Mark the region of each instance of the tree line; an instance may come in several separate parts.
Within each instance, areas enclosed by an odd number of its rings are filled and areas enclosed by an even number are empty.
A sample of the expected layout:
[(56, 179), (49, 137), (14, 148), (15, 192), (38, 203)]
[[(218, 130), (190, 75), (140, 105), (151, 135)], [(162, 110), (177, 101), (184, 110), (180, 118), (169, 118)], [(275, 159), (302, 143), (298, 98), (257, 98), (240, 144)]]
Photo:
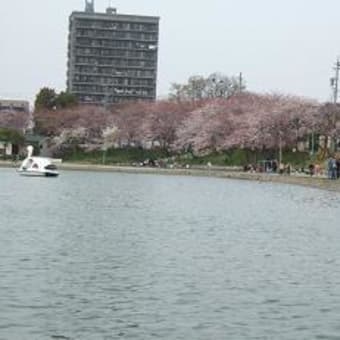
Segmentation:
[(340, 137), (340, 112), (338, 107), (331, 104), (320, 104), (314, 101), (298, 97), (275, 94), (258, 94), (247, 92), (239, 92), (226, 98), (215, 98), (190, 101), (165, 100), (154, 102), (146, 102), (124, 103), (107, 108), (92, 106), (81, 106), (66, 109), (37, 111), (34, 116), (36, 129), (40, 134), (51, 136), (57, 148), (76, 143), (86, 150), (99, 149), (103, 148), (132, 146), (146, 148), (161, 148), (171, 152), (191, 152), (195, 154), (203, 154), (241, 148), (252, 150), (275, 150), (280, 146), (284, 148), (297, 148), (299, 144), (305, 142), (310, 135), (322, 134), (336, 139)]
[(127, 102), (113, 105), (109, 107), (78, 105), (76, 98), (67, 92), (57, 93), (54, 89), (42, 88), (36, 98), (33, 117), (8, 112), (0, 114), (0, 127), (7, 127), (21, 130), (33, 119), (35, 133), (50, 137), (52, 147), (58, 152), (71, 146), (77, 145), (86, 151), (129, 146), (145, 148), (159, 148), (172, 152), (190, 152), (198, 154), (235, 149), (264, 150), (274, 150), (278, 148), (296, 148), (307, 140), (309, 136), (325, 135), (330, 137), (334, 144), (340, 137), (340, 111), (338, 106), (330, 103), (321, 104), (316, 101), (300, 97), (278, 94), (259, 94), (246, 91), (245, 84), (235, 77), (228, 77), (217, 72), (206, 77), (191, 76), (185, 84), (173, 84), (168, 99), (153, 102), (147, 101)]

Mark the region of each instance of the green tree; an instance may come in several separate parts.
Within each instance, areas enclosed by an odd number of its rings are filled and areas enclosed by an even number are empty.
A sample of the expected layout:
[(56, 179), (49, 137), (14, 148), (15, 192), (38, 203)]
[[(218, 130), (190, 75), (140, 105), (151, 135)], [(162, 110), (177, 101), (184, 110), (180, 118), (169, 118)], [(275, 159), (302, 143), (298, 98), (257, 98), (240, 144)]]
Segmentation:
[(62, 91), (58, 94), (53, 88), (43, 87), (39, 92), (36, 97), (35, 104), (35, 111), (47, 110), (58, 109), (63, 109), (77, 105), (78, 102), (76, 96), (66, 91)]
[(56, 107), (56, 105), (57, 95), (55, 90), (47, 87), (43, 87), (39, 92), (36, 97), (35, 102), (35, 110), (37, 111), (47, 109), (52, 109)]
[(69, 107), (71, 107), (77, 105), (78, 102), (76, 96), (68, 92), (66, 92), (62, 91), (57, 95), (55, 103), (57, 108), (61, 108), (63, 109)]
[(4, 142), (12, 143), (13, 144), (23, 144), (25, 139), (22, 133), (14, 129), (6, 128), (0, 128), (0, 140)]

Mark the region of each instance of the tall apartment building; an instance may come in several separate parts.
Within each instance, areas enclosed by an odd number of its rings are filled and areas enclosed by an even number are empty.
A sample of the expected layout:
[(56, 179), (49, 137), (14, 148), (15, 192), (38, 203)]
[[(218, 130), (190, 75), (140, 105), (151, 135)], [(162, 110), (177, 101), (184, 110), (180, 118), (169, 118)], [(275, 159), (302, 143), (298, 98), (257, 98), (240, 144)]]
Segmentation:
[(86, 0), (86, 7), (84, 12), (72, 12), (69, 21), (69, 36), (67, 86), (70, 93), (75, 94), (81, 103), (102, 104), (107, 104), (130, 100), (155, 100), (156, 94), (158, 51), (159, 17), (117, 14), (116, 9), (109, 7), (105, 13), (97, 13), (94, 9), (94, 0)]

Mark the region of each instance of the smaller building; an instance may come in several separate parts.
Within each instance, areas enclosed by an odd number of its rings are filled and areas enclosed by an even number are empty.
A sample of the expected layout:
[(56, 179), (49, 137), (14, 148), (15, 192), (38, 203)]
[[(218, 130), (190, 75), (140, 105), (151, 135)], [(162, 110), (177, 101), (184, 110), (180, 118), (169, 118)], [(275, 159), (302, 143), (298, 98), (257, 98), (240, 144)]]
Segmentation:
[(2, 141), (0, 139), (0, 152), (1, 158), (6, 159), (6, 157), (8, 157), (13, 156), (18, 149), (17, 145), (15, 145), (10, 142)]
[(0, 98), (0, 112), (23, 112), (28, 113), (29, 111), (29, 103), (28, 101), (18, 100), (1, 100)]

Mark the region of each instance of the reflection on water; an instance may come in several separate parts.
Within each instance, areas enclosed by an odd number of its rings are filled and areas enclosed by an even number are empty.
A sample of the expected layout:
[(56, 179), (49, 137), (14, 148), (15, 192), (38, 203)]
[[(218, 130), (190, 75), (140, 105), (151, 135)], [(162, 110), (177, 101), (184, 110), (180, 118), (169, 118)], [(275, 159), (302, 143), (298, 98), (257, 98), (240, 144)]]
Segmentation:
[(19, 178), (11, 169), (0, 171), (0, 339), (257, 339), (338, 339), (340, 332), (339, 316), (340, 312), (340, 239), (340, 194), (285, 185), (203, 178), (150, 176), (103, 173), (64, 172), (59, 179)]

